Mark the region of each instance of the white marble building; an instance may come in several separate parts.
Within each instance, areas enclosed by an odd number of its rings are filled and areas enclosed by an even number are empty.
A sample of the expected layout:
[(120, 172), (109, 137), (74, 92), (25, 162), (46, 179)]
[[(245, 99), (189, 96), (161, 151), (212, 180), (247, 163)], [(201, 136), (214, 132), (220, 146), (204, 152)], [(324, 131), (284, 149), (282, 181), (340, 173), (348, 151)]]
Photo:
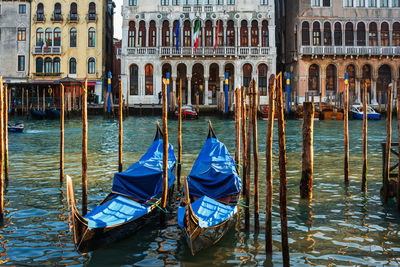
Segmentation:
[[(223, 90), (224, 78), (226, 71), (229, 75), (229, 90), (234, 89), (243, 85), (247, 86), (252, 77), (257, 80), (259, 87), (261, 104), (267, 103), (267, 81), (270, 74), (275, 73), (276, 65), (274, 0), (160, 0), (156, 1), (134, 0), (124, 0), (122, 9), (123, 23), (123, 29), (122, 48), (120, 52), (121, 62), (121, 75), (123, 83), (124, 94), (129, 96), (129, 104), (155, 104), (159, 103), (158, 94), (161, 90), (162, 79), (169, 71), (171, 78), (171, 92), (176, 90), (182, 81), (183, 102), (188, 104), (195, 103), (197, 93), (201, 105), (217, 105), (218, 92)], [(198, 19), (200, 22), (198, 47), (196, 52), (193, 39), (194, 29)], [(179, 48), (176, 50), (176, 30), (179, 19)], [(215, 40), (218, 44), (214, 50)]]

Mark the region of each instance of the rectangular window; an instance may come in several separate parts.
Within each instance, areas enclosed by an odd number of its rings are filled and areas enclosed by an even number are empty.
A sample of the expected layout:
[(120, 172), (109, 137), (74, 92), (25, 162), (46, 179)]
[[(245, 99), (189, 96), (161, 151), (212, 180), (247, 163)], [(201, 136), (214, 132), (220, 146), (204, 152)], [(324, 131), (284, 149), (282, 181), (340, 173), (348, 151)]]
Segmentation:
[(18, 71), (25, 71), (25, 56), (18, 56)]
[(129, 0), (129, 6), (137, 6), (137, 0)]
[(223, 0), (216, 0), (216, 4), (219, 5), (223, 5)]
[(344, 0), (344, 7), (354, 7), (354, 2), (353, 4), (354, 0)]
[(229, 5), (235, 5), (235, 0), (228, 0), (227, 3)]
[(26, 5), (24, 4), (20, 4), (19, 7), (19, 14), (26, 14)]
[(320, 7), (320, 0), (312, 0), (312, 6), (315, 7)]
[(26, 29), (24, 28), (18, 28), (17, 33), (17, 37), (18, 41), (25, 41), (26, 39)]
[(173, 0), (172, 3), (172, 4), (176, 6), (179, 5), (180, 5), (180, 0)]
[(356, 6), (359, 7), (365, 7), (365, 0), (356, 0)]
[(263, 5), (268, 5), (268, 0), (261, 0), (260, 4)]
[(161, 5), (164, 6), (168, 6), (169, 4), (169, 0), (161, 0)]
[(377, 5), (376, 0), (368, 0), (368, 6), (371, 7), (377, 7)]
[(388, 7), (389, 6), (388, 1), (389, 0), (380, 0), (380, 7)]
[(330, 7), (331, 6), (331, 2), (330, 4), (331, 0), (323, 0), (323, 7)]
[(393, 7), (400, 7), (400, 0), (392, 0), (393, 2)]

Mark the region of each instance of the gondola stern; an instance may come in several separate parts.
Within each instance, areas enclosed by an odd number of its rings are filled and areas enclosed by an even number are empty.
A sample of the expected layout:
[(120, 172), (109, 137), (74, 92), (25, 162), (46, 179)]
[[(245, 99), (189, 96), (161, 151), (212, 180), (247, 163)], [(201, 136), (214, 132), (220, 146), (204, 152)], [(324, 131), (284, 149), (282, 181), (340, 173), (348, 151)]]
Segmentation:
[(161, 130), (159, 121), (157, 121), (157, 125), (156, 134), (154, 140), (154, 141), (158, 140), (163, 139), (163, 134)]
[(207, 138), (208, 139), (213, 138), (217, 138), (214, 132), (211, 121), (209, 119), (209, 132)]

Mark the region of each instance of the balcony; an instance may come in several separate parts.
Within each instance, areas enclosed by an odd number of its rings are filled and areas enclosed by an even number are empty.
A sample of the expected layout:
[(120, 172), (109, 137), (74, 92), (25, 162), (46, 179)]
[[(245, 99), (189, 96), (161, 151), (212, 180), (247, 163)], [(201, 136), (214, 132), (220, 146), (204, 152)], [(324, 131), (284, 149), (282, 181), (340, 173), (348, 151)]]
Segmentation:
[(33, 19), (35, 23), (41, 22), (45, 22), (45, 17), (43, 13), (37, 13), (36, 16), (35, 14)]
[(61, 47), (62, 46), (50, 46), (45, 48), (40, 46), (34, 46), (33, 50), (33, 54), (36, 55), (61, 55), (62, 50)]
[(76, 13), (70, 13), (68, 18), (68, 22), (71, 23), (71, 22), (73, 23), (77, 23), (79, 20), (78, 14)]
[(32, 74), (38, 77), (57, 77), (61, 76), (62, 73), (60, 72), (56, 72), (52, 73), (54, 72), (49, 73), (41, 72), (37, 72)]
[(127, 51), (128, 55), (158, 55), (158, 48), (154, 47), (145, 48), (139, 47), (134, 47), (132, 48), (128, 48)]
[(400, 47), (396, 47), (366, 46), (300, 46), (300, 55), (309, 55), (313, 56), (317, 55), (328, 56), (334, 56), (338, 55), (349, 56), (393, 56), (400, 55)]
[(87, 17), (87, 21), (90, 22), (96, 22), (97, 20), (97, 14), (95, 13), (88, 13)]
[(63, 18), (61, 13), (53, 13), (52, 18), (51, 16), (51, 21), (56, 22), (62, 22), (63, 20)]

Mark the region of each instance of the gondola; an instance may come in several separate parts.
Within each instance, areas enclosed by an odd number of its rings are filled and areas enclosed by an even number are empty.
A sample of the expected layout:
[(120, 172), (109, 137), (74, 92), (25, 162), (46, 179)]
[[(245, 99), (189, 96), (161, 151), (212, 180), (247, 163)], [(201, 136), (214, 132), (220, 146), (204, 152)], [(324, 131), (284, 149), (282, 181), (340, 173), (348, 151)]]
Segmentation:
[[(182, 114), (182, 118), (185, 119), (198, 119), (199, 117), (199, 116), (194, 106), (190, 105), (184, 105), (181, 110)], [(179, 114), (178, 110), (176, 110), (175, 113), (174, 112), (176, 118), (178, 118)]]
[(225, 145), (216, 138), (210, 122), (208, 137), (188, 177), (184, 182), (184, 196), (178, 209), (178, 225), (181, 227), (192, 254), (193, 255), (206, 248), (218, 242), (235, 222), (237, 218), (238, 210), (238, 203), (242, 184), (235, 164)]
[(31, 115), (32, 119), (37, 120), (42, 120), (46, 118), (46, 113), (42, 110), (37, 110), (31, 109)]
[(46, 108), (45, 112), (46, 114), (46, 118), (49, 119), (59, 119), (61, 114), (62, 113), (58, 110), (53, 108)]
[(19, 122), (17, 122), (13, 125), (8, 124), (8, 132), (11, 133), (22, 133), (24, 129), (24, 124)]
[[(159, 213), (163, 183), (162, 169), (163, 163), (163, 147), (162, 132), (157, 124), (157, 132), (154, 140), (147, 152), (142, 157), (139, 161), (135, 163), (123, 172), (115, 174), (111, 193), (96, 207), (85, 216), (80, 215), (75, 203), (73, 184), (71, 178), (67, 176), (67, 198), (76, 249), (80, 252), (84, 253), (95, 250), (127, 237), (131, 235), (153, 220)], [(168, 193), (171, 195), (175, 178), (174, 173), (176, 162), (172, 145), (169, 143), (168, 152)]]

